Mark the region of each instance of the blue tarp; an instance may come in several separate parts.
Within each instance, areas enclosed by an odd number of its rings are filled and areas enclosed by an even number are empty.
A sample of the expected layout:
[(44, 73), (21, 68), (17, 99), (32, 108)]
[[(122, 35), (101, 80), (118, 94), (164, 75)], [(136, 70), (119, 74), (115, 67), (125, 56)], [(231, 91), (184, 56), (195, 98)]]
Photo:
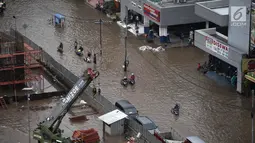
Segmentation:
[(54, 18), (60, 19), (64, 19), (66, 17), (62, 16), (64, 15), (58, 14), (53, 15), (56, 17)]

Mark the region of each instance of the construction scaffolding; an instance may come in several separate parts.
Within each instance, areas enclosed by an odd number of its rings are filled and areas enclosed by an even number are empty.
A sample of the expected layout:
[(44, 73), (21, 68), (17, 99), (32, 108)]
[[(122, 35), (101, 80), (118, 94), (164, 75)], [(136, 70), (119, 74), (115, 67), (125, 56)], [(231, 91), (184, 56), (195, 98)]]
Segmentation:
[(42, 57), (41, 52), (40, 50), (35, 50), (32, 48), (27, 44), (23, 42), (23, 36), (19, 34), (15, 34), (15, 38), (7, 34), (9, 32), (0, 32), (0, 88), (4, 88), (8, 87), (9, 88), (13, 88), (16, 93), (16, 90), (17, 86), (18, 87), (22, 88), (26, 86), (33, 87), (37, 92), (41, 92), (43, 88), (44, 85), (43, 80), (43, 71), (42, 67), (39, 63), (38, 61), (40, 61)]

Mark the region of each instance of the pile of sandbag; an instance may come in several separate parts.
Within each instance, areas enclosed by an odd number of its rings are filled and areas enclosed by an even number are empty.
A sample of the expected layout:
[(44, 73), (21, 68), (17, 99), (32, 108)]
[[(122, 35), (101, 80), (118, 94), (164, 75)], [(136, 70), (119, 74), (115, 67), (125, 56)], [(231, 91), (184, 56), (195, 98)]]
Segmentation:
[(100, 142), (100, 138), (97, 131), (93, 128), (86, 130), (77, 130), (73, 132), (73, 137), (72, 135), (73, 141), (73, 142), (82, 143), (96, 143)]
[(149, 46), (142, 46), (138, 48), (140, 49), (139, 50), (143, 51), (147, 50), (151, 50), (153, 48)]
[(158, 48), (153, 48), (149, 46), (143, 46), (139, 47), (139, 50), (144, 51), (149, 50), (154, 52), (158, 52), (165, 51), (165, 50), (162, 46), (156, 47)]

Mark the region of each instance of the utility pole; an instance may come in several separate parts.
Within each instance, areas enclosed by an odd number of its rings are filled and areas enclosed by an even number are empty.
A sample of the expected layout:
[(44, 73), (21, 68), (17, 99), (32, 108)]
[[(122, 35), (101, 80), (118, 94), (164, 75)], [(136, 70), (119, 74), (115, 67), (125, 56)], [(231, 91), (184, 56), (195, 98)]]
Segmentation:
[(13, 16), (13, 17), (15, 21), (14, 20), (15, 24), (15, 40), (16, 38), (16, 33), (17, 29), (16, 22), (16, 16)]
[(23, 27), (25, 31), (25, 38), (26, 36), (26, 30), (28, 27), (28, 25), (27, 24), (23, 24)]
[(125, 22), (126, 28), (125, 33), (126, 31), (125, 36), (125, 54), (124, 67), (124, 72), (126, 72), (127, 71), (127, 67), (129, 63), (127, 60), (127, 40), (128, 28), (127, 24), (128, 26), (128, 12), (127, 10)]
[(252, 90), (252, 110), (251, 114), (252, 124), (252, 143), (254, 143), (254, 118), (253, 120), (254, 112), (254, 90)]
[[(17, 41), (18, 43), (16, 32), (17, 34), (17, 29), (16, 20), (16, 16), (13, 16), (15, 24), (15, 34), (14, 32), (15, 36), (15, 47), (14, 48), (16, 52), (16, 47), (18, 46)], [(15, 102), (16, 108), (17, 106), (17, 97), (16, 88), (16, 84), (13, 85), (14, 89)], [(16, 74), (14, 69), (14, 80), (16, 80), (16, 76), (15, 78)], [(15, 63), (15, 61), (12, 62)]]
[(28, 92), (27, 98), (28, 112), (28, 131), (29, 139), (29, 143), (31, 143), (31, 138), (30, 131), (31, 133), (30, 120), (30, 107), (29, 103), (30, 99), (30, 95)]
[[(102, 56), (102, 20), (100, 15), (100, 22), (99, 20), (100, 24), (100, 56)], [(101, 10), (101, 12), (102, 12), (102, 11)]]
[(30, 97), (30, 92), (33, 91), (33, 88), (31, 87), (27, 88), (22, 88), (24, 89), (21, 89), (27, 93), (27, 106), (28, 110), (27, 108), (28, 112), (28, 118), (27, 116), (28, 120), (28, 131), (29, 143), (31, 143), (31, 135), (30, 131), (31, 133), (30, 119), (30, 103), (29, 105)]

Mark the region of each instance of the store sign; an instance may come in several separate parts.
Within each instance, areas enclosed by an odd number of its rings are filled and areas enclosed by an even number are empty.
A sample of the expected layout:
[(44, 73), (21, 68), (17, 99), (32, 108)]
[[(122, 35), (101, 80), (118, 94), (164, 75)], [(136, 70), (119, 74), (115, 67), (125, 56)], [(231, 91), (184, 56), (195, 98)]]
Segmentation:
[(146, 4), (144, 4), (144, 15), (148, 16), (149, 17), (157, 22), (160, 22), (160, 11)]
[(250, 12), (251, 16), (250, 29), (251, 30), (250, 35), (251, 33), (250, 38), (250, 43), (249, 56), (254, 58), (255, 56), (255, 9), (253, 5), (252, 8), (253, 6), (251, 13)]
[(210, 37), (206, 37), (206, 48), (207, 48), (220, 55), (226, 58), (228, 58), (229, 47), (226, 45)]

